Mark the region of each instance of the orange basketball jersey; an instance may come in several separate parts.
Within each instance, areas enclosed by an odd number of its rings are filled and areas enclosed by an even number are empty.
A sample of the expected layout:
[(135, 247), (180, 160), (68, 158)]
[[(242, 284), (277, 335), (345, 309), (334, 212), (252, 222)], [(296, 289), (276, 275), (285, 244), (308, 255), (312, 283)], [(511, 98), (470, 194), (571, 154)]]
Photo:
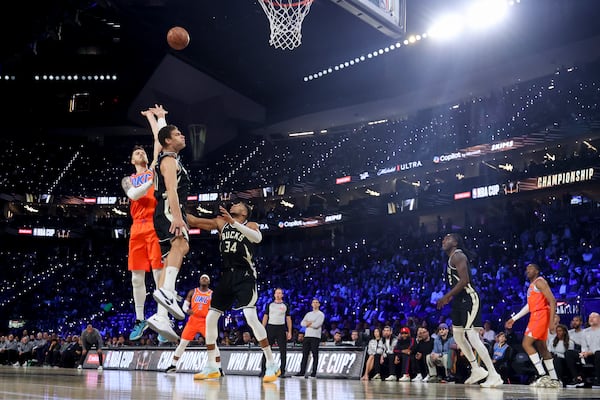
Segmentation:
[(527, 294), (527, 300), (530, 312), (532, 313), (540, 310), (549, 309), (549, 304), (546, 298), (542, 292), (534, 285), (539, 279), (543, 279), (542, 277), (538, 277), (531, 283), (528, 289)]
[(207, 292), (201, 292), (199, 288), (195, 288), (191, 299), (190, 306), (194, 317), (205, 318), (208, 313), (210, 307), (212, 295), (212, 290), (209, 289)]
[[(152, 184), (144, 196), (137, 200), (130, 200), (130, 211), (133, 221), (148, 220), (152, 220), (157, 203), (154, 194), (154, 186)], [(130, 176), (131, 183), (134, 187), (138, 187), (143, 184), (153, 179), (154, 175), (151, 170), (147, 170), (138, 174), (134, 174)]]

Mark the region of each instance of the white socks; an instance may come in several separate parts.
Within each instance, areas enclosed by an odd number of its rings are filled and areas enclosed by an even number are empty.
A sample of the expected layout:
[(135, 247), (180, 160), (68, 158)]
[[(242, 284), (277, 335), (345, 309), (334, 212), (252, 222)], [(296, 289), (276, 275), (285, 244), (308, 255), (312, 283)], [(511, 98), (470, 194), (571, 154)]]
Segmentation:
[[(164, 270), (164, 268), (162, 269), (153, 269), (152, 271), (155, 284), (155, 287), (158, 288), (159, 286), (160, 277)], [(168, 318), (168, 313), (167, 309), (163, 306), (161, 304), (157, 303), (157, 315), (159, 316)]]
[(540, 358), (538, 353), (533, 353), (535, 354), (528, 355), (533, 364), (537, 371), (539, 376), (545, 375), (546, 373), (542, 365), (542, 362)]
[(175, 290), (175, 284), (179, 270), (177, 267), (172, 266), (168, 266), (164, 268), (164, 271), (165, 275), (164, 282), (162, 288), (173, 291)]

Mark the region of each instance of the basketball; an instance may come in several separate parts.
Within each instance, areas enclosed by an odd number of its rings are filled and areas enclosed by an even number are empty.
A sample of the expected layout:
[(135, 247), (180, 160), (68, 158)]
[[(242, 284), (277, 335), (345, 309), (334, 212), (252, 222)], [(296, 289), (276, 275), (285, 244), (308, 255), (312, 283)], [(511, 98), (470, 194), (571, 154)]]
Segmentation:
[(175, 50), (182, 50), (187, 47), (190, 41), (190, 37), (187, 31), (181, 27), (177, 26), (170, 29), (167, 34), (167, 41), (170, 47)]

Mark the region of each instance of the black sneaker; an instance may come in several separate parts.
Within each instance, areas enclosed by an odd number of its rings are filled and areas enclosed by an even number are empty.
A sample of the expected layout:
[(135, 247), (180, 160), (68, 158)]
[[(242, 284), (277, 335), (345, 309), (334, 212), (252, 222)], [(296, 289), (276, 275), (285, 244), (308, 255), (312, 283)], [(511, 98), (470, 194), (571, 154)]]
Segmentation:
[(222, 368), (219, 368), (219, 370), (221, 377), (224, 377), (225, 376), (223, 371)]
[(578, 378), (574, 379), (566, 384), (566, 387), (569, 388), (577, 388), (584, 387), (585, 385), (585, 383), (581, 377), (576, 377)]
[(175, 365), (171, 365), (165, 369), (164, 372), (165, 373), (175, 373), (176, 371), (176, 367)]

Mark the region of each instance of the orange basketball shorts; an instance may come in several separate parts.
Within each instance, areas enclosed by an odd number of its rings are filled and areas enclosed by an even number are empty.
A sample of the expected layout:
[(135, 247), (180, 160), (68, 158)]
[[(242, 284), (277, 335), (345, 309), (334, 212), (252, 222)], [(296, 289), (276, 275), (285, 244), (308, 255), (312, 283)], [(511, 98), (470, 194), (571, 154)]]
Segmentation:
[(163, 265), (161, 257), (161, 251), (159, 243), (152, 220), (135, 221), (131, 227), (129, 246), (128, 270), (143, 270), (147, 272), (151, 269), (161, 269)]
[(181, 335), (181, 338), (190, 341), (194, 340), (197, 333), (201, 333), (203, 337), (206, 337), (206, 319), (197, 317), (191, 316), (185, 326)]
[(548, 336), (550, 319), (550, 309), (543, 309), (532, 312), (525, 332), (525, 336), (530, 336), (537, 340), (546, 341)]

